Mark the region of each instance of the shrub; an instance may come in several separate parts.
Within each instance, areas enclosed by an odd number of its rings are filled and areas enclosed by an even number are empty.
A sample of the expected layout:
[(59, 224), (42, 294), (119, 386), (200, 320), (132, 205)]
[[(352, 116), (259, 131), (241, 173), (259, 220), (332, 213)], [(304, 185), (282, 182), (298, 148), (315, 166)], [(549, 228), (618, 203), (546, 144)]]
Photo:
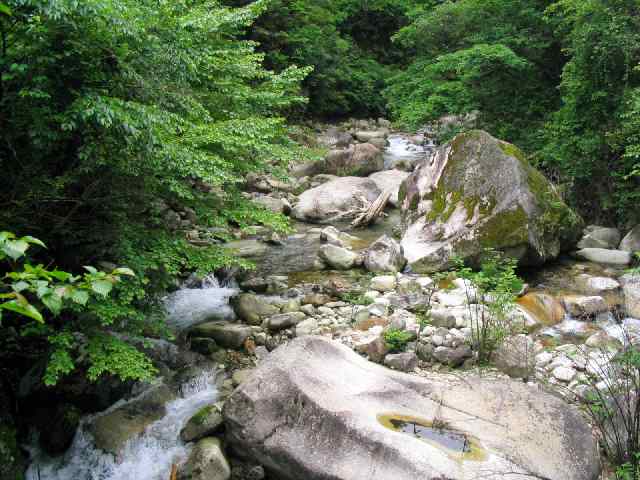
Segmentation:
[(411, 340), (414, 336), (409, 332), (405, 331), (395, 328), (391, 328), (386, 330), (384, 334), (385, 343), (387, 347), (391, 353), (396, 353), (401, 352), (405, 350), (406, 346)]
[[(41, 264), (34, 266), (26, 259), (27, 250), (34, 245), (46, 248), (44, 243), (31, 236), (18, 237), (11, 232), (0, 232), (0, 271), (4, 274), (0, 280), (0, 331), (4, 334), (9, 327), (16, 329), (22, 337), (37, 337), (48, 340), (49, 348), (49, 360), (43, 379), (45, 384), (54, 385), (62, 376), (76, 369), (77, 357), (86, 357), (87, 376), (91, 380), (96, 380), (104, 373), (114, 374), (123, 379), (148, 379), (155, 371), (150, 362), (143, 354), (130, 345), (108, 334), (105, 329), (109, 325), (100, 322), (93, 312), (101, 301), (105, 300), (123, 277), (135, 277), (133, 271), (128, 268), (116, 268), (107, 273), (90, 266), (85, 267), (86, 272), (80, 275), (74, 275), (56, 268), (46, 268)], [(70, 311), (83, 318), (82, 322), (60, 322), (56, 319), (65, 311)], [(2, 315), (6, 316), (6, 327)]]
[(589, 351), (584, 347), (579, 347), (578, 353), (586, 360), (586, 373), (581, 383), (583, 388), (567, 392), (579, 400), (599, 432), (599, 440), (608, 458), (617, 466), (616, 477), (621, 480), (640, 480), (640, 348), (638, 334), (623, 326), (620, 328), (623, 347), (618, 351), (608, 346), (604, 346), (595, 351)]
[(477, 272), (466, 266), (463, 260), (459, 258), (454, 259), (457, 277), (464, 279), (468, 312), (471, 318), (472, 346), (475, 349), (479, 363), (485, 363), (490, 361), (492, 354), (510, 332), (511, 327), (508, 316), (514, 305), (517, 294), (523, 288), (523, 282), (515, 273), (517, 264), (516, 260), (505, 256), (499, 252), (492, 249), (485, 249), (480, 264), (480, 268)]

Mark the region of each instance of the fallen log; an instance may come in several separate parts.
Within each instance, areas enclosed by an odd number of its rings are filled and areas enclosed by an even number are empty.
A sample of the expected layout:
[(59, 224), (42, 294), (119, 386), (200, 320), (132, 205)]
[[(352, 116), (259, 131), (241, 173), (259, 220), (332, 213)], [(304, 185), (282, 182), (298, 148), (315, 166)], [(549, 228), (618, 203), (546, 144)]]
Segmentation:
[(358, 216), (355, 219), (350, 225), (354, 228), (363, 227), (370, 224), (381, 215), (382, 215), (387, 204), (392, 194), (392, 190), (388, 190), (380, 194), (376, 200), (375, 200)]

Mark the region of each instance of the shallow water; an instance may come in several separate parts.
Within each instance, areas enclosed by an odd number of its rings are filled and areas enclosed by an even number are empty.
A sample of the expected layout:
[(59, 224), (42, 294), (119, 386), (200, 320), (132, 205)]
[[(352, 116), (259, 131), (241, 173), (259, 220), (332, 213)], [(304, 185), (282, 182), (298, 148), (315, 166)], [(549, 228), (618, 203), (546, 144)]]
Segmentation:
[(385, 427), (391, 430), (412, 436), (442, 450), (451, 457), (461, 461), (485, 461), (488, 457), (487, 453), (481, 446), (477, 440), (459, 431), (440, 426), (430, 421), (410, 416), (391, 414), (378, 415), (378, 421)]

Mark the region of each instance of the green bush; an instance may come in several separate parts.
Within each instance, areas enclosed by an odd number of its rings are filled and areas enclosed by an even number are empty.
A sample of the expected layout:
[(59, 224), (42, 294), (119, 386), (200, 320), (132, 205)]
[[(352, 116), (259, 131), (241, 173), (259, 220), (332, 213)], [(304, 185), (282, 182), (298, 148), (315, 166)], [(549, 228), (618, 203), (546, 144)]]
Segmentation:
[(497, 251), (490, 249), (486, 249), (483, 254), (479, 270), (475, 271), (466, 265), (461, 258), (454, 258), (455, 270), (458, 277), (464, 279), (467, 298), (467, 307), (471, 320), (471, 328), (472, 332), (471, 341), (480, 363), (486, 363), (490, 361), (493, 353), (500, 345), (505, 337), (512, 333), (513, 327), (510, 323), (508, 315), (513, 309), (517, 295), (522, 289), (523, 283), (516, 273), (517, 261)]
[(415, 337), (409, 332), (394, 328), (390, 328), (384, 332), (384, 337), (385, 343), (388, 349), (392, 353), (396, 353), (401, 352), (405, 350), (407, 344)]
[[(26, 259), (27, 250), (33, 245), (46, 248), (44, 243), (32, 236), (18, 237), (9, 232), (0, 232), (0, 261), (2, 276), (0, 280), (0, 332), (9, 327), (16, 329), (22, 337), (39, 337), (47, 340), (50, 347), (49, 358), (43, 380), (46, 385), (55, 385), (62, 376), (70, 373), (76, 369), (79, 358), (85, 357), (85, 365), (88, 378), (93, 381), (106, 373), (113, 374), (124, 380), (147, 380), (156, 372), (150, 361), (132, 346), (110, 335), (105, 329), (108, 325), (92, 314), (93, 306), (108, 298), (114, 287), (125, 277), (135, 277), (133, 271), (128, 268), (116, 268), (108, 273), (89, 266), (84, 267), (86, 272), (81, 275), (73, 275), (62, 270), (45, 268), (42, 264), (34, 266)], [(82, 317), (82, 322), (59, 323), (54, 319), (68, 310)], [(3, 322), (5, 314), (8, 318)]]
[(374, 303), (372, 299), (364, 294), (349, 292), (340, 295), (341, 300), (354, 305), (359, 305), (366, 306), (370, 305)]

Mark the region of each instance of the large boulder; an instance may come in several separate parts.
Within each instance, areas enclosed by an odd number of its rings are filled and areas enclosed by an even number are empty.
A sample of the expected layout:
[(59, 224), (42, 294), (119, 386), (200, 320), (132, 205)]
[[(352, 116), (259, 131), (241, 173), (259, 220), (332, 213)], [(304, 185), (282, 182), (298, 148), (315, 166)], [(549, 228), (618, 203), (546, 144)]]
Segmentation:
[(196, 326), (191, 329), (190, 334), (193, 337), (213, 338), (221, 347), (236, 349), (242, 347), (244, 343), (252, 334), (251, 327), (245, 325), (227, 322), (208, 322)]
[(367, 270), (371, 272), (398, 272), (402, 271), (406, 263), (403, 253), (402, 248), (396, 240), (386, 235), (384, 235), (374, 242), (367, 250), (364, 257), (364, 264)]
[(577, 245), (578, 248), (593, 248), (616, 249), (620, 243), (620, 232), (616, 228), (612, 228), (590, 225), (585, 229), (583, 237)]
[(377, 139), (385, 139), (389, 134), (389, 132), (386, 128), (381, 130), (373, 131), (356, 131), (355, 134), (356, 139), (361, 142), (369, 142), (373, 141)]
[(635, 318), (640, 318), (640, 275), (634, 274), (627, 274), (620, 278), (623, 285), (625, 308), (628, 315)]
[(293, 327), (305, 320), (308, 317), (302, 312), (290, 312), (276, 315), (266, 320), (265, 325), (269, 330), (274, 331), (278, 331)]
[[(598, 450), (589, 427), (578, 410), (556, 397), (520, 382), (504, 379), (483, 379), (475, 376), (457, 380), (440, 377), (428, 379), (393, 371), (367, 361), (342, 344), (320, 337), (306, 336), (279, 348), (261, 363), (250, 379), (239, 387), (226, 402), (223, 410), (228, 442), (235, 452), (264, 466), (278, 477), (293, 480), (368, 480), (372, 478), (400, 480), (431, 479), (504, 479), (508, 476), (557, 480), (597, 480), (600, 471)], [(397, 430), (402, 424), (393, 425), (394, 420), (419, 422), (427, 426), (436, 421), (458, 436), (463, 447), (455, 452), (432, 438), (425, 441)]]
[(436, 150), (430, 160), (423, 162), (403, 184), (400, 195), (405, 231), (402, 241), (406, 256), (413, 270), (420, 272), (438, 271), (448, 267), (452, 256), (459, 256), (471, 261), (476, 261), (486, 247), (498, 249), (516, 258), (524, 265), (538, 265), (557, 256), (574, 245), (582, 230), (582, 220), (565, 205), (550, 182), (528, 162), (520, 150), (513, 145), (496, 139), (484, 131), (472, 131), (460, 135)]
[(318, 138), (319, 144), (332, 148), (343, 148), (349, 146), (353, 141), (353, 136), (348, 132), (343, 131), (336, 127), (330, 127), (325, 133)]
[(394, 169), (392, 170), (387, 170), (375, 173), (368, 177), (376, 183), (381, 191), (385, 191), (389, 190), (392, 192), (388, 203), (394, 207), (398, 207), (399, 203), (399, 191), (402, 184), (411, 173)]
[(597, 248), (583, 248), (574, 253), (577, 258), (597, 263), (613, 265), (626, 265), (630, 264), (632, 260), (632, 256), (630, 252), (620, 250), (616, 250)]
[(342, 149), (334, 149), (329, 152), (324, 159), (295, 167), (291, 173), (295, 177), (314, 176), (322, 174), (342, 176), (366, 176), (372, 173), (380, 171), (384, 168), (384, 160), (382, 152), (378, 147), (370, 143), (352, 145)]
[(324, 159), (324, 173), (342, 176), (366, 176), (372, 173), (380, 171), (384, 168), (384, 160), (381, 150), (375, 146), (369, 143), (350, 145), (347, 149), (339, 149), (330, 151)]
[(494, 353), (493, 360), (497, 368), (512, 377), (527, 379), (533, 374), (535, 365), (535, 357), (538, 351), (534, 342), (530, 336), (521, 334), (508, 337), (502, 342)]
[(190, 419), (180, 433), (181, 439), (185, 442), (189, 442), (196, 441), (215, 434), (223, 424), (223, 420), (220, 405), (216, 404), (212, 404), (202, 408)]
[(341, 177), (306, 191), (299, 196), (298, 202), (293, 210), (292, 216), (299, 220), (318, 223), (330, 223), (347, 217), (355, 211), (367, 205), (378, 197), (381, 192), (375, 182), (367, 178), (355, 177)]

